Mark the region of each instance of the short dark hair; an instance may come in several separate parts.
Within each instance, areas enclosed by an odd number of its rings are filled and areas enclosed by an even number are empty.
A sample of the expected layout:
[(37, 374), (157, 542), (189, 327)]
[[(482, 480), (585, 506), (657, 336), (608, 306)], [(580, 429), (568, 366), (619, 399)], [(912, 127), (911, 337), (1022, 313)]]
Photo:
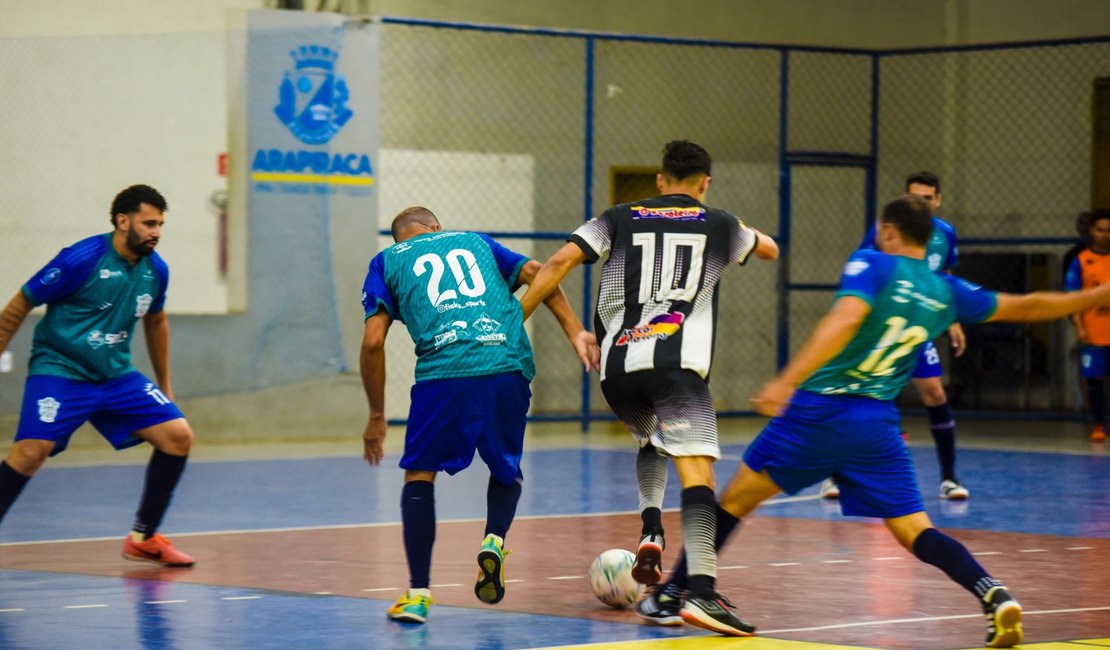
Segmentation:
[(683, 180), (690, 176), (697, 174), (711, 175), (711, 167), (712, 161), (708, 152), (702, 147), (688, 140), (675, 140), (667, 143), (664, 148), (662, 161), (663, 173), (677, 180)]
[(1083, 214), (1087, 215), (1087, 229), (1089, 230), (1096, 222), (1101, 220), (1110, 219), (1110, 210), (1104, 209), (1100, 209)]
[(919, 184), (934, 188), (937, 193), (941, 194), (941, 181), (937, 175), (929, 171), (919, 171), (909, 175), (906, 179), (904, 189), (908, 192), (910, 184)]
[(907, 243), (923, 246), (927, 244), (932, 234), (933, 222), (930, 203), (923, 198), (913, 195), (904, 195), (890, 202), (883, 207), (880, 217), (880, 222), (893, 224)]
[(141, 204), (145, 203), (153, 207), (161, 212), (165, 212), (168, 208), (165, 198), (155, 189), (147, 185), (137, 184), (126, 188), (117, 194), (113, 200), (111, 207), (110, 220), (113, 226), (117, 225), (117, 214), (132, 214), (139, 211)]
[(439, 224), (437, 217), (427, 208), (420, 206), (413, 206), (403, 210), (394, 217), (391, 226), (391, 234), (396, 242), (399, 236), (410, 227), (417, 224), (428, 227), (431, 227)]

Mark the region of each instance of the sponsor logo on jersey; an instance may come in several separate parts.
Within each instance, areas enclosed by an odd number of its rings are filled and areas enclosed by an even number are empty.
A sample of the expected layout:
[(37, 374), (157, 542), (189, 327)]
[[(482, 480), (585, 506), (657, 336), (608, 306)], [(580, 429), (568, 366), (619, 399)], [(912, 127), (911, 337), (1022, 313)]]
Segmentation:
[(668, 421), (660, 421), (660, 430), (665, 433), (688, 431), (692, 429), (692, 425), (688, 419), (680, 419), (682, 420)]
[(615, 342), (615, 346), (625, 346), (638, 341), (655, 338), (665, 340), (676, 333), (680, 328), (685, 318), (683, 314), (678, 312), (672, 312), (653, 317), (648, 323), (624, 330)]
[(413, 244), (410, 242), (406, 241), (397, 244), (393, 246), (392, 251), (394, 253), (402, 253), (412, 248)]
[(97, 349), (105, 345), (113, 346), (126, 340), (128, 335), (126, 331), (121, 331), (117, 333), (104, 333), (99, 330), (94, 330), (89, 335), (86, 340), (92, 349)]
[(153, 297), (149, 294), (143, 294), (136, 297), (136, 308), (135, 317), (142, 317), (147, 314), (150, 307), (153, 301)]
[(506, 340), (506, 335), (498, 331), (503, 327), (501, 323), (491, 318), (484, 311), (480, 317), (473, 322), (473, 328), (480, 333), (474, 338), (487, 345), (496, 345), (502, 343)]
[(46, 423), (54, 423), (61, 403), (52, 397), (46, 397), (37, 401), (39, 420)]
[(469, 338), (468, 325), (465, 321), (459, 320), (443, 326), (441, 332), (435, 335), (434, 340), (434, 348), (437, 350), (446, 345)]
[(40, 281), (44, 285), (49, 285), (54, 283), (62, 276), (62, 270), (56, 267), (52, 267), (45, 273)]
[(869, 268), (869, 264), (865, 261), (861, 260), (850, 260), (846, 265), (843, 272), (845, 276), (856, 276)]
[(124, 275), (121, 271), (116, 270), (104, 269), (99, 270), (99, 279), (107, 279)]
[(441, 314), (451, 310), (475, 307), (486, 307), (487, 303), (483, 300), (469, 300), (464, 303), (454, 302), (444, 303), (436, 305), (437, 312)]
[(655, 207), (635, 206), (631, 207), (633, 219), (657, 219), (688, 220), (704, 220), (706, 212), (705, 208), (696, 206), (692, 207)]
[(928, 268), (932, 271), (937, 271), (941, 268), (942, 256), (936, 252), (932, 254), (928, 255), (927, 260)]
[(931, 311), (941, 311), (947, 308), (947, 304), (938, 301), (915, 290), (913, 283), (906, 280), (897, 280), (896, 286), (892, 300), (899, 303), (906, 304), (912, 301), (922, 307)]

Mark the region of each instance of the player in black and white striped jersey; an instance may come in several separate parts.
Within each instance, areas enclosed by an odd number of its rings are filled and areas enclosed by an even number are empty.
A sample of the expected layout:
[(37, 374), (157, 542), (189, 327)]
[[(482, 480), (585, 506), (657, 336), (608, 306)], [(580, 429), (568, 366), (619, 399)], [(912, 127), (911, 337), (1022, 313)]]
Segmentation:
[[(737, 633), (750, 633), (755, 629), (728, 612), (727, 601), (715, 592), (716, 568), (715, 540), (720, 526), (735, 526), (736, 520), (719, 509), (715, 501), (713, 464), (720, 456), (715, 411), (707, 382), (712, 360), (717, 314), (715, 294), (724, 269), (736, 263), (743, 264), (752, 253), (761, 259), (776, 260), (779, 250), (773, 239), (743, 224), (736, 216), (703, 204), (711, 178), (711, 158), (703, 147), (688, 141), (673, 141), (664, 146), (662, 172), (656, 176), (660, 196), (618, 205), (576, 229), (565, 245), (546, 262), (522, 300), (526, 318), (575, 266), (604, 258), (594, 329), (601, 348), (601, 387), (608, 403), (639, 443), (637, 473), (643, 529), (633, 576), (640, 582), (653, 585), (662, 579), (660, 560), (664, 548), (661, 509), (667, 473), (667, 458), (672, 458), (683, 486), (681, 518), (690, 578), (682, 618), (708, 619)], [(676, 615), (665, 623), (680, 622)]]

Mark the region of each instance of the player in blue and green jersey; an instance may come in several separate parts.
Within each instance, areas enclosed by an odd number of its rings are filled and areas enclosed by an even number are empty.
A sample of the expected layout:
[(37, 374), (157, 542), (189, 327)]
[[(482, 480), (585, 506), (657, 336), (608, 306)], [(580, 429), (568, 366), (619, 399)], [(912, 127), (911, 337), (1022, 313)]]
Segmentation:
[[(520, 304), (512, 294), (519, 285), (531, 283), (541, 264), (508, 249), (483, 234), (443, 230), (435, 216), (423, 206), (403, 210), (391, 223), (395, 244), (371, 259), (362, 298), (366, 319), (360, 367), (371, 414), (364, 432), (364, 457), (372, 466), (381, 463), (386, 426), (385, 403), (385, 337), (393, 320), (404, 323), (414, 341), (417, 359), (401, 467), (405, 470), (402, 504), (403, 538), (410, 571), (410, 589), (387, 611), (390, 619), (423, 624), (431, 604), (430, 569), (435, 532), (434, 478), (441, 470), (453, 475), (469, 466), (476, 450), (489, 469), (485, 536), (477, 556), (479, 571), (474, 594), (485, 603), (497, 603), (504, 597), (504, 540), (513, 519), (522, 488), (521, 460), (525, 426), (535, 368)], [(545, 302), (558, 319), (586, 368), (599, 367), (600, 352), (593, 335), (583, 329), (560, 289)]]
[[(893, 399), (909, 380), (916, 350), (954, 322), (1053, 320), (1091, 308), (1110, 306), (1110, 285), (1072, 293), (1046, 292), (1017, 295), (990, 292), (952, 275), (932, 273), (925, 261), (925, 246), (932, 228), (928, 202), (916, 196), (904, 196), (884, 206), (876, 226), (878, 251), (857, 251), (847, 263), (834, 304), (792, 360), (753, 400), (757, 412), (774, 417), (746, 450), (739, 471), (721, 496), (722, 517), (731, 517), (728, 531), (760, 504), (782, 491), (792, 495), (830, 475), (836, 477), (842, 492), (840, 507), (845, 515), (882, 518), (900, 544), (924, 562), (936, 566), (979, 599), (987, 618), (987, 646), (1005, 648), (1022, 641), (1021, 607), (1001, 583), (990, 576), (961, 543), (935, 529), (924, 508), (908, 449), (900, 434), (899, 417)], [(685, 569), (680, 563), (669, 579), (681, 587)], [(725, 543), (725, 536), (717, 536), (718, 547)]]
[[(47, 457), (63, 452), (73, 433), (88, 421), (118, 450), (146, 441), (155, 447), (146, 474), (146, 484), (132, 531), (124, 541), (123, 558), (169, 566), (191, 566), (194, 559), (174, 548), (171, 542), (157, 532), (183, 470), (194, 438), (190, 427), (174, 402), (169, 372), (169, 328), (164, 308), (169, 268), (154, 250), (161, 236), (167, 202), (150, 186), (136, 185), (121, 191), (110, 208), (114, 231), (85, 239), (63, 250), (27, 282), (0, 313), (0, 351), (4, 350), (30, 311), (38, 305), (46, 305), (46, 313), (35, 328), (19, 424), (12, 450), (0, 467), (0, 519)], [(141, 320), (156, 382), (152, 382), (132, 366), (130, 348), (135, 326)]]
[[(969, 498), (970, 492), (958, 479), (955, 472), (956, 454), (956, 425), (942, 381), (942, 368), (938, 351), (933, 342), (929, 340), (916, 354), (917, 362), (911, 376), (911, 381), (927, 411), (940, 469), (939, 497), (943, 499), (962, 500)], [(958, 261), (957, 234), (951, 224), (935, 215), (941, 204), (940, 179), (931, 172), (923, 171), (908, 175), (904, 188), (907, 194), (921, 197), (930, 203), (932, 214), (932, 233), (926, 245), (925, 260), (930, 270), (937, 272), (951, 273)], [(947, 329), (955, 356), (961, 356), (966, 349), (966, 339), (961, 324), (955, 322)], [(834, 480), (828, 479), (821, 486), (822, 497), (835, 498), (840, 494)], [(875, 230), (869, 228), (859, 248), (876, 250)]]

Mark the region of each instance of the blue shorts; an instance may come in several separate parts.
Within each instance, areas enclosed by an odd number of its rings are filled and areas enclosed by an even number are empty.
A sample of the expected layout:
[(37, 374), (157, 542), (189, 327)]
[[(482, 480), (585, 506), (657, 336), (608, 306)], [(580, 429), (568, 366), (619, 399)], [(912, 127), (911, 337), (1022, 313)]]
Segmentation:
[(444, 471), (452, 475), (470, 466), (476, 450), (496, 480), (505, 485), (510, 485), (519, 478), (526, 420), (531, 394), (528, 382), (519, 371), (486, 376), (440, 379), (418, 382), (411, 388), (411, 402), (403, 455), (399, 466), (406, 470)]
[(913, 378), (927, 378), (940, 377), (943, 373), (938, 350), (933, 342), (929, 341), (919, 348), (917, 364), (911, 376)]
[(1089, 379), (1101, 378), (1106, 376), (1107, 360), (1107, 354), (1110, 348), (1105, 346), (1082, 346), (1080, 352), (1080, 367), (1082, 378)]
[(72, 435), (84, 422), (90, 422), (117, 451), (143, 442), (132, 434), (136, 431), (168, 421), (184, 417), (176, 405), (140, 372), (134, 371), (119, 377), (101, 382), (90, 382), (49, 375), (29, 375), (26, 380), (20, 418), (15, 440), (32, 439), (50, 440), (55, 443), (50, 455), (55, 455), (65, 450)]
[(889, 518), (902, 516), (925, 510), (910, 454), (901, 436), (900, 415), (893, 402), (852, 395), (822, 395), (798, 390), (783, 415), (772, 419), (746, 450), (743, 461), (755, 471), (766, 469), (774, 482), (787, 494), (793, 494), (830, 476), (835, 478), (840, 490), (840, 504), (843, 515)]

